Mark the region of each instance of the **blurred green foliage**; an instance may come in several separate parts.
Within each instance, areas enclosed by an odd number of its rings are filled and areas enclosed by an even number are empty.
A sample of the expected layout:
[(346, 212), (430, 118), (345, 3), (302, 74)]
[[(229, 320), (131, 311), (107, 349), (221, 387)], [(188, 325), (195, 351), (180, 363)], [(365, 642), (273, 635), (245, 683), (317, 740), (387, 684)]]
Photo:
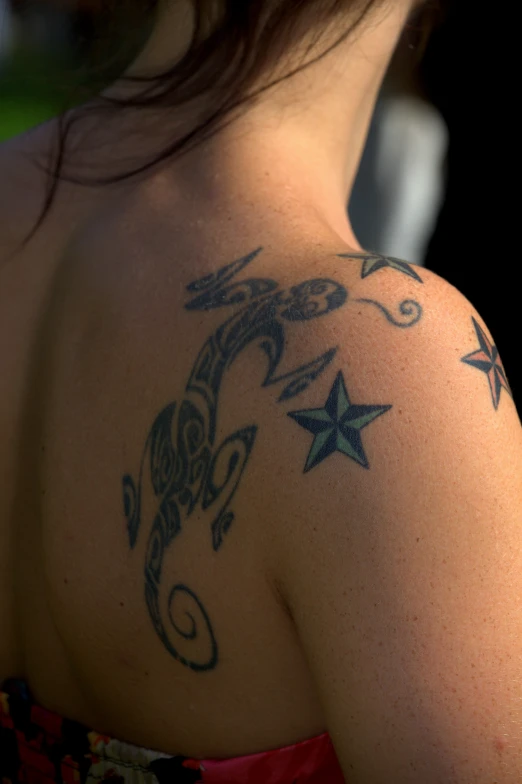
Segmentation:
[(44, 54), (18, 50), (8, 60), (3, 62), (0, 68), (0, 141), (10, 138), (58, 114), (62, 109), (67, 98), (72, 94), (77, 78), (77, 74), (69, 61), (64, 58), (54, 58)]
[[(100, 17), (98, 28), (93, 26), (90, 39), (80, 38), (72, 32), (69, 41), (61, 47), (32, 48), (19, 42), (7, 60), (0, 61), (0, 141), (18, 134), (58, 114), (67, 108), (87, 101), (104, 87), (119, 76), (136, 55), (150, 33), (154, 19), (150, 13), (140, 17), (133, 16), (125, 3), (122, 8), (113, 10), (108, 18)], [(135, 11), (142, 8), (139, 3)]]

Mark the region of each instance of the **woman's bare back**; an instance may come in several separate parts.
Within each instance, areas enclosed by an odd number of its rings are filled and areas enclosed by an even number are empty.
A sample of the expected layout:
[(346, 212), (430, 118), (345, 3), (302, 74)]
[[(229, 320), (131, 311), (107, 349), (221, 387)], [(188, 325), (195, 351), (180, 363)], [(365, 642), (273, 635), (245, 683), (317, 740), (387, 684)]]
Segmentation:
[(360, 254), (300, 207), (299, 193), (278, 190), (254, 174), (238, 199), (214, 176), (202, 188), (190, 158), (136, 183), (89, 190), (65, 185), (43, 229), (19, 256), (8, 256), (35, 216), (42, 193), (16, 147), (37, 143), (22, 140), (1, 151), (4, 187), (0, 191), (2, 238), (0, 277), (0, 430), (0, 598), (0, 678), (24, 676), (40, 704), (120, 739), (162, 751), (197, 757), (230, 757), (284, 746), (328, 731), (346, 779), (409, 782), (513, 782), (522, 765), (520, 679), (522, 608), (521, 494), (522, 448), (520, 423), (494, 340), (471, 303), (438, 276), (396, 259)]
[[(327, 351), (319, 358), (306, 351), (306, 323), (293, 322), (291, 308), (309, 295), (291, 290), (308, 279), (325, 276), (313, 269), (318, 253), (335, 261), (334, 248), (298, 246), (299, 227), (265, 226), (262, 214), (245, 220), (241, 211), (184, 198), (172, 178), (133, 189), (127, 185), (92, 191), (64, 185), (53, 213), (29, 247), (0, 268), (1, 395), (0, 496), (1, 622), (0, 677), (25, 676), (37, 700), (48, 708), (138, 745), (194, 756), (233, 756), (282, 746), (322, 733), (327, 726), (290, 618), (272, 585), (265, 557), (271, 546), (263, 510), (265, 496), (277, 492), (270, 466), (279, 423), (287, 412), (277, 400), (307, 377), (310, 384), (331, 359)], [(198, 439), (206, 439), (205, 459), (214, 460), (209, 481), (197, 498), (198, 478), (185, 478), (185, 497), (170, 506), (171, 539), (163, 544), (161, 570), (151, 577), (154, 520), (165, 463), (176, 458), (161, 441), (175, 418), (185, 448), (201, 449)], [(1, 225), (18, 226), (3, 255), (28, 226), (41, 194), (34, 171), (14, 165), (17, 147), (4, 162), (13, 177), (10, 199), (2, 206)], [(256, 308), (277, 290), (277, 313), (259, 318), (253, 311), (239, 328), (241, 345), (221, 349), (221, 370), (210, 356), (221, 338), (219, 331), (249, 297)], [(182, 586), (171, 604), (179, 630), (176, 641), (164, 639), (150, 592), (171, 590), (178, 581)], [(218, 308), (220, 293), (237, 284), (231, 304)], [(185, 455), (182, 472), (204, 470)], [(349, 262), (343, 263), (344, 284), (351, 277)], [(343, 297), (341, 284), (327, 307), (337, 307), (334, 296)], [(225, 480), (230, 461), (240, 461)], [(205, 430), (209, 411), (214, 431)]]

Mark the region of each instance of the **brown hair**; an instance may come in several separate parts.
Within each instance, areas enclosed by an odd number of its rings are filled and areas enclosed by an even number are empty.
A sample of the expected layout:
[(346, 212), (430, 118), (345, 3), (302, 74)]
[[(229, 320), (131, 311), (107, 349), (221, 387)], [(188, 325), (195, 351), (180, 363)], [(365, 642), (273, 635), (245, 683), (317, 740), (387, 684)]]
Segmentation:
[[(238, 108), (245, 107), (260, 94), (322, 58), (343, 41), (360, 25), (371, 9), (386, 0), (193, 0), (194, 24), (191, 42), (184, 56), (170, 68), (153, 76), (119, 76), (119, 82), (136, 84), (140, 88), (127, 97), (100, 95), (83, 105), (61, 114), (57, 119), (56, 147), (50, 164), (43, 166), (49, 177), (45, 199), (37, 221), (23, 243), (27, 243), (42, 224), (52, 205), (60, 180), (86, 185), (114, 183), (148, 170), (155, 165), (192, 149), (227, 125)], [(214, 106), (196, 125), (164, 146), (144, 163), (120, 173), (98, 178), (74, 175), (65, 171), (65, 156), (69, 134), (74, 123), (89, 114), (112, 114), (129, 109), (175, 109), (211, 91), (219, 97)], [(319, 35), (350, 9), (352, 21), (334, 43), (316, 56), (253, 92), (248, 91), (266, 73), (271, 71), (306, 29), (317, 29)], [(150, 25), (159, 6), (159, 0), (123, 0), (126, 18)], [(106, 29), (117, 28), (121, 40), (122, 7), (121, 0), (111, 0), (105, 6), (102, 22)], [(106, 42), (107, 35), (99, 39)]]

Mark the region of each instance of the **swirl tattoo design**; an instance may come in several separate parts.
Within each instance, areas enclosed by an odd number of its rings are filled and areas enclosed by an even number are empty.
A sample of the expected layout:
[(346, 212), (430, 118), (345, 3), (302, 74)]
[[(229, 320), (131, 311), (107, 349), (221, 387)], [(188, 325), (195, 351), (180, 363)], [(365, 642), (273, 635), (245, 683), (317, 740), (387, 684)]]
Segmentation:
[(399, 311), (401, 315), (406, 317), (408, 319), (402, 322), (395, 319), (387, 308), (386, 308), (380, 303), (372, 299), (360, 298), (354, 301), (372, 304), (378, 308), (382, 312), (383, 312), (387, 320), (395, 326), (402, 328), (411, 327), (419, 321), (422, 315), (422, 309), (421, 304), (413, 300), (405, 300), (399, 304)]
[[(261, 387), (280, 386), (278, 401), (289, 400), (308, 388), (333, 360), (338, 347), (333, 347), (309, 362), (286, 372), (278, 373), (285, 349), (285, 329), (289, 323), (300, 323), (324, 316), (343, 306), (349, 298), (345, 286), (329, 278), (315, 278), (283, 290), (273, 279), (253, 278), (241, 281), (233, 279), (263, 251), (259, 249), (188, 285), (187, 290), (192, 297), (184, 306), (188, 311), (206, 311), (224, 307), (234, 308), (234, 313), (218, 327), (202, 346), (188, 379), (181, 403), (171, 402), (157, 415), (144, 446), (137, 483), (129, 473), (123, 476), (123, 503), (130, 548), (135, 548), (142, 523), (142, 487), (155, 496), (144, 566), (145, 600), (155, 631), (169, 653), (179, 662), (195, 671), (215, 669), (218, 659), (218, 645), (207, 611), (198, 596), (183, 582), (166, 583), (162, 574), (165, 551), (177, 536), (196, 507), (211, 514), (210, 537), (213, 550), (219, 551), (234, 520), (231, 504), (255, 443), (258, 426), (251, 424), (227, 435), (221, 443), (216, 444), (216, 435), (219, 393), (224, 374), (244, 348), (255, 343), (264, 351), (269, 365)], [(377, 305), (391, 323), (403, 327), (418, 322), (422, 312), (419, 304), (408, 300), (399, 305), (402, 315), (414, 314), (414, 319), (405, 324), (394, 320), (383, 306), (372, 300), (359, 300)]]

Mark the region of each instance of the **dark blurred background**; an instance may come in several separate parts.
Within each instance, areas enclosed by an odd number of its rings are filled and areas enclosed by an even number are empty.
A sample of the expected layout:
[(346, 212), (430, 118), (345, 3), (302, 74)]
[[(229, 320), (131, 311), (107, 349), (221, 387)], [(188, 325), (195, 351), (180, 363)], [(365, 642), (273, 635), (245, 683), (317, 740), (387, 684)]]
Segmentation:
[[(518, 223), (514, 213), (517, 203), (515, 120), (516, 92), (508, 90), (515, 77), (516, 44), (513, 40), (516, 28), (504, 4), (480, 6), (467, 0), (441, 0), (433, 3), (434, 13), (406, 30), (383, 87), (349, 209), (356, 234), (364, 247), (428, 267), (454, 285), (472, 302), (488, 325), (501, 355), (520, 414), (520, 324), (515, 317), (518, 261), (510, 237)], [(86, 91), (100, 88), (92, 74), (92, 64), (110, 55), (115, 77), (139, 44), (139, 35), (126, 51), (117, 52), (103, 39), (104, 9), (112, 4), (99, 0), (0, 0), (0, 142), (57, 114), (81, 83)], [(426, 40), (426, 24), (432, 29)]]

